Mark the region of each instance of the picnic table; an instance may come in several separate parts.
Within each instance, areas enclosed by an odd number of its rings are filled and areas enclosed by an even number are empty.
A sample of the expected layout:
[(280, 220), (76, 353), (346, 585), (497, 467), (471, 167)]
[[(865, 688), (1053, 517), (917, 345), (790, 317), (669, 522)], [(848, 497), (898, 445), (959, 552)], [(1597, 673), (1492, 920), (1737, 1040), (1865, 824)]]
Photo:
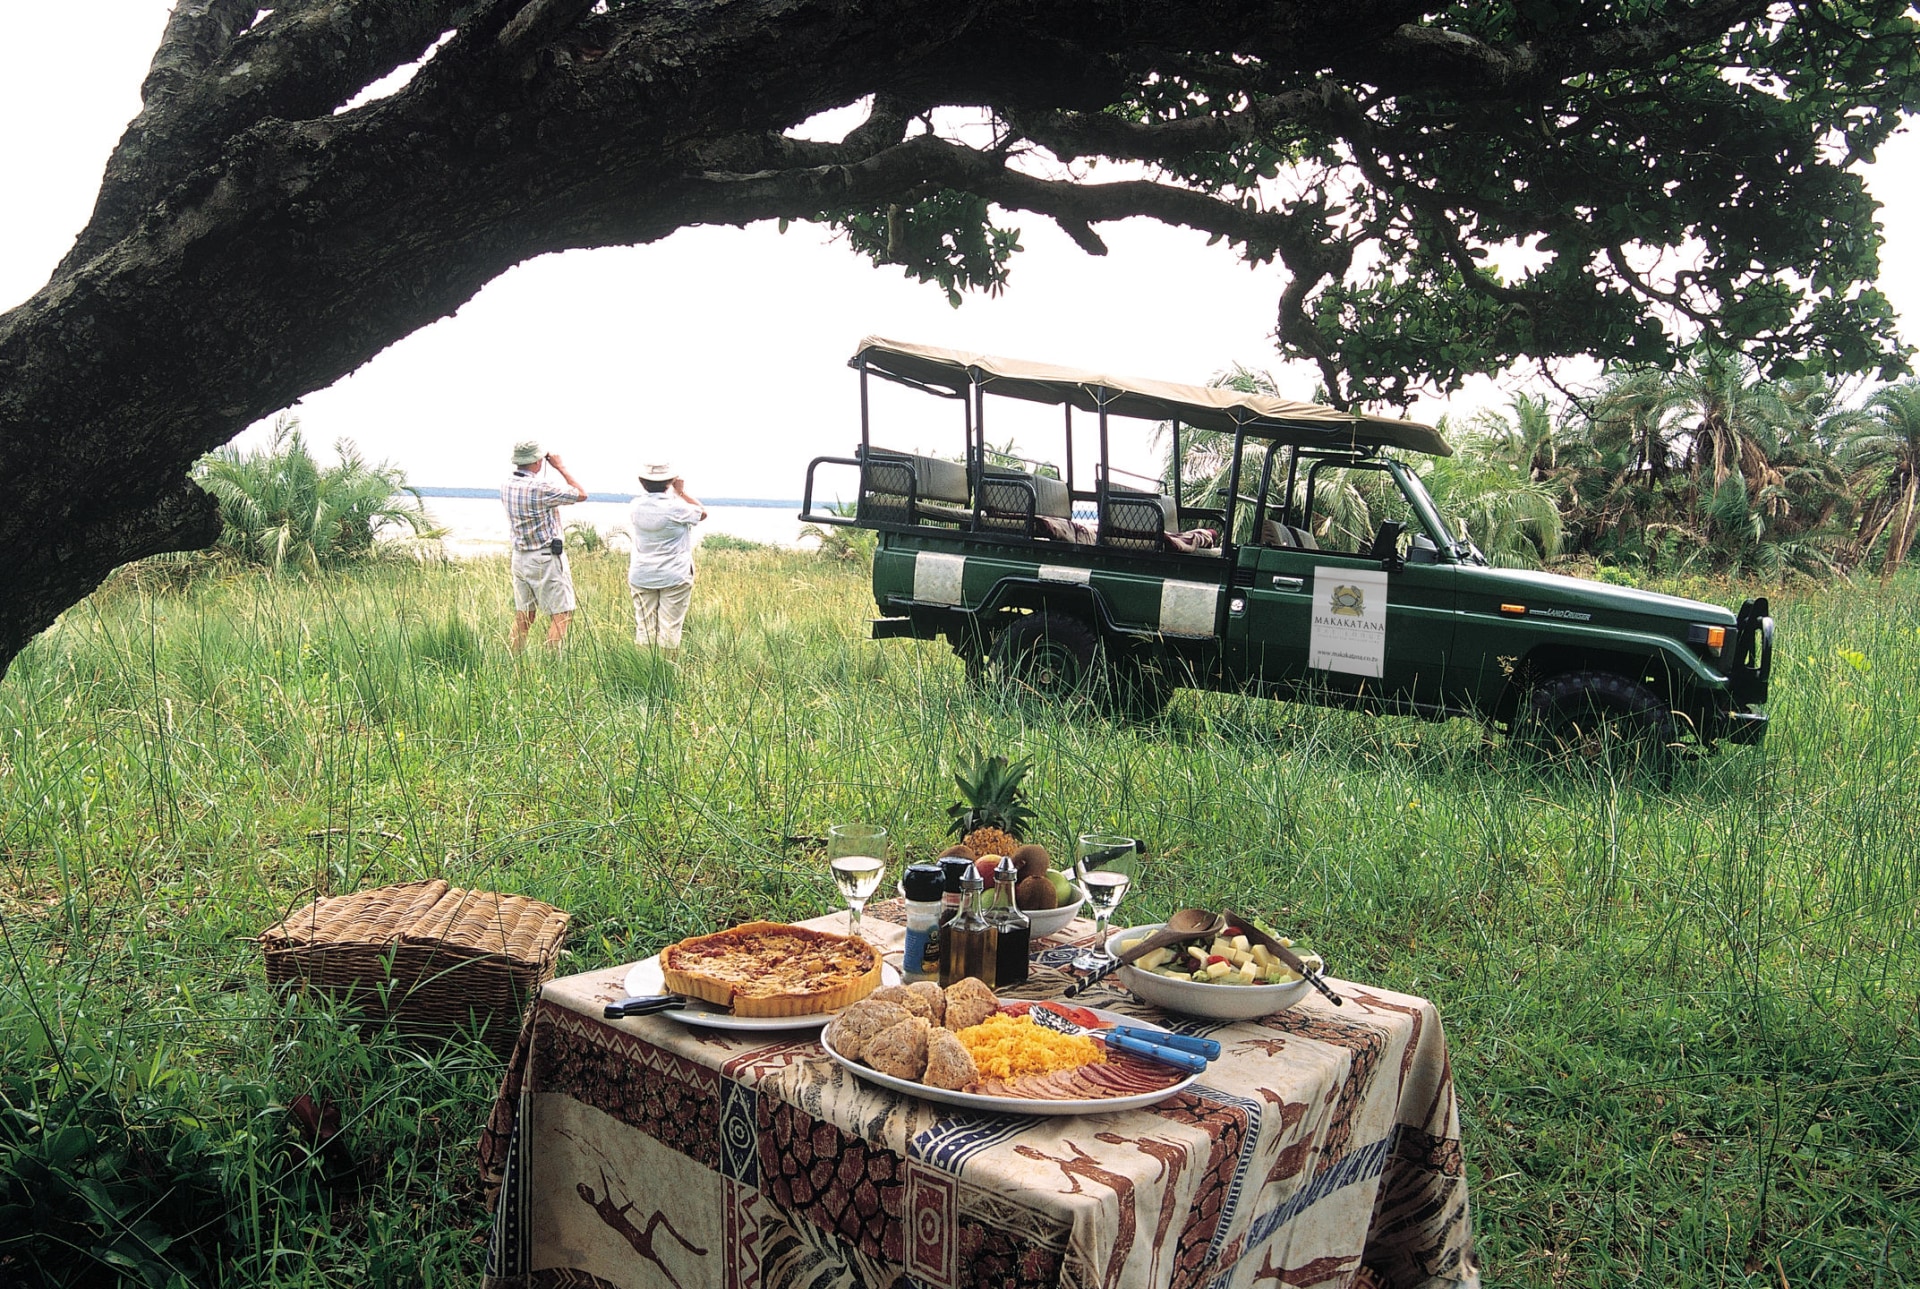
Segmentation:
[[(889, 1092), (857, 1078), (823, 1054), (816, 1031), (717, 1032), (661, 1016), (605, 1021), (602, 1007), (626, 994), (623, 966), (553, 980), (532, 1007), (482, 1141), (482, 1170), (498, 1192), (486, 1285), (766, 1289), (838, 1286), (1071, 1286), (1089, 1289), (1243, 1289), (1364, 1283), (1362, 1269), (1393, 1289), (1477, 1284), (1455, 1096), (1440, 1018), (1430, 1001), (1349, 981), (1336, 984), (1347, 1004), (1337, 1009), (1313, 994), (1290, 1010), (1252, 1022), (1201, 1022), (1165, 1016), (1102, 983), (1075, 1001), (1220, 1040), (1224, 1054), (1188, 1089), (1146, 1110), (1059, 1117), (976, 1114)], [(1036, 953), (1033, 981), (1013, 996), (1052, 996), (1066, 985), (1073, 946), (1091, 940), (1091, 924), (1079, 921)], [(865, 932), (886, 951), (898, 951), (903, 935), (897, 901), (870, 908)], [(844, 932), (844, 913), (802, 924)]]

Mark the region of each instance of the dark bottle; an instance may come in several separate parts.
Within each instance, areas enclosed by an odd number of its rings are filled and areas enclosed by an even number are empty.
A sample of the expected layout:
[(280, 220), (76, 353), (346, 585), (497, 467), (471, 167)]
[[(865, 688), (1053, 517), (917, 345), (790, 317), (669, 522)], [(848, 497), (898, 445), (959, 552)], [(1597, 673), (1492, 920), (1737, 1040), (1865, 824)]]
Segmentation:
[(961, 881), (962, 902), (960, 912), (941, 928), (940, 942), (941, 948), (939, 983), (943, 988), (969, 977), (980, 980), (990, 989), (996, 987), (996, 931), (983, 919), (980, 907), (984, 885), (976, 869), (970, 866)]
[(1028, 977), (1031, 937), (1030, 920), (1017, 906), (1015, 891), (1018, 871), (1011, 859), (1003, 857), (995, 870), (995, 892), (993, 905), (982, 916), (996, 934), (994, 988), (1005, 989), (1024, 984)]
[(924, 953), (925, 962), (937, 965), (941, 959), (940, 947), (943, 928), (958, 914), (961, 904), (961, 885), (963, 874), (974, 867), (973, 861), (957, 856), (946, 856), (937, 860), (943, 883), (942, 905)]

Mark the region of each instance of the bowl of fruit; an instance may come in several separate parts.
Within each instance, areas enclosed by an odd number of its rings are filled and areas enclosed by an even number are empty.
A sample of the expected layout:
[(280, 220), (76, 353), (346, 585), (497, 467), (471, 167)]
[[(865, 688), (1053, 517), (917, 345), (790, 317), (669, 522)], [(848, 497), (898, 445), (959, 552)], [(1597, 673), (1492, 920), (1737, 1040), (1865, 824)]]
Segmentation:
[[(1231, 924), (1210, 941), (1152, 950), (1117, 973), (1123, 986), (1140, 1000), (1171, 1011), (1222, 1020), (1248, 1020), (1282, 1011), (1298, 1003), (1310, 988), (1306, 980)], [(1158, 924), (1131, 927), (1114, 933), (1107, 941), (1107, 951), (1117, 956), (1163, 928)], [(1313, 970), (1324, 969), (1317, 954), (1295, 950)]]
[[(1066, 872), (1053, 868), (1049, 854), (1042, 845), (1030, 844), (1015, 848), (1011, 857), (1021, 875), (1015, 883), (1015, 899), (1019, 908), (1029, 918), (1031, 938), (1034, 943), (1061, 932), (1077, 917), (1086, 897), (1084, 889)], [(1002, 857), (997, 854), (975, 855), (970, 847), (956, 844), (934, 861), (956, 855), (973, 860), (979, 869), (986, 895), (986, 907), (992, 907), (995, 891), (995, 871)], [(904, 898), (904, 885), (896, 887)]]

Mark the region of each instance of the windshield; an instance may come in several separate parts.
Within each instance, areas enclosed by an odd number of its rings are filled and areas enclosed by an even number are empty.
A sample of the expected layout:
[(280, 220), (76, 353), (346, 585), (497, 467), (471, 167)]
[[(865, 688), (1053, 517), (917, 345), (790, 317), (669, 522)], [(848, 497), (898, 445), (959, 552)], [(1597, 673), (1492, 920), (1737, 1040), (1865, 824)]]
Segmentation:
[(1407, 524), (1409, 531), (1430, 533), (1442, 551), (1451, 549), (1456, 557), (1465, 562), (1483, 564), (1488, 562), (1468, 536), (1465, 525), (1442, 513), (1417, 474), (1399, 462), (1390, 462), (1389, 467), (1401, 486), (1412, 509), (1422, 516), (1420, 522)]
[(1446, 553), (1469, 561), (1475, 556), (1452, 536), (1418, 477), (1401, 463), (1387, 459), (1358, 460), (1328, 456), (1306, 467), (1297, 490), (1295, 513), (1306, 515), (1306, 525), (1320, 549), (1353, 553), (1369, 552), (1382, 523), (1398, 523), (1402, 529), (1400, 552), (1407, 557), (1417, 548), (1425, 551), (1428, 563)]

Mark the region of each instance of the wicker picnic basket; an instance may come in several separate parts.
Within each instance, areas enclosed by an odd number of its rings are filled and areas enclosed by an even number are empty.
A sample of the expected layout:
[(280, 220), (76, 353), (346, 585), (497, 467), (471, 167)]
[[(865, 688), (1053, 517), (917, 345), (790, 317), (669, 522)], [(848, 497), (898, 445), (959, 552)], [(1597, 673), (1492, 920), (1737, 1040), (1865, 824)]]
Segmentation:
[(502, 1055), (511, 1049), (527, 1006), (541, 984), (551, 979), (570, 915), (545, 903), (522, 896), (462, 889), (437, 878), (317, 900), (260, 935), (269, 985), (310, 988), (341, 1000), (372, 1021), (392, 1020), (399, 1031), (415, 1037), (440, 1038), (476, 1030)]

